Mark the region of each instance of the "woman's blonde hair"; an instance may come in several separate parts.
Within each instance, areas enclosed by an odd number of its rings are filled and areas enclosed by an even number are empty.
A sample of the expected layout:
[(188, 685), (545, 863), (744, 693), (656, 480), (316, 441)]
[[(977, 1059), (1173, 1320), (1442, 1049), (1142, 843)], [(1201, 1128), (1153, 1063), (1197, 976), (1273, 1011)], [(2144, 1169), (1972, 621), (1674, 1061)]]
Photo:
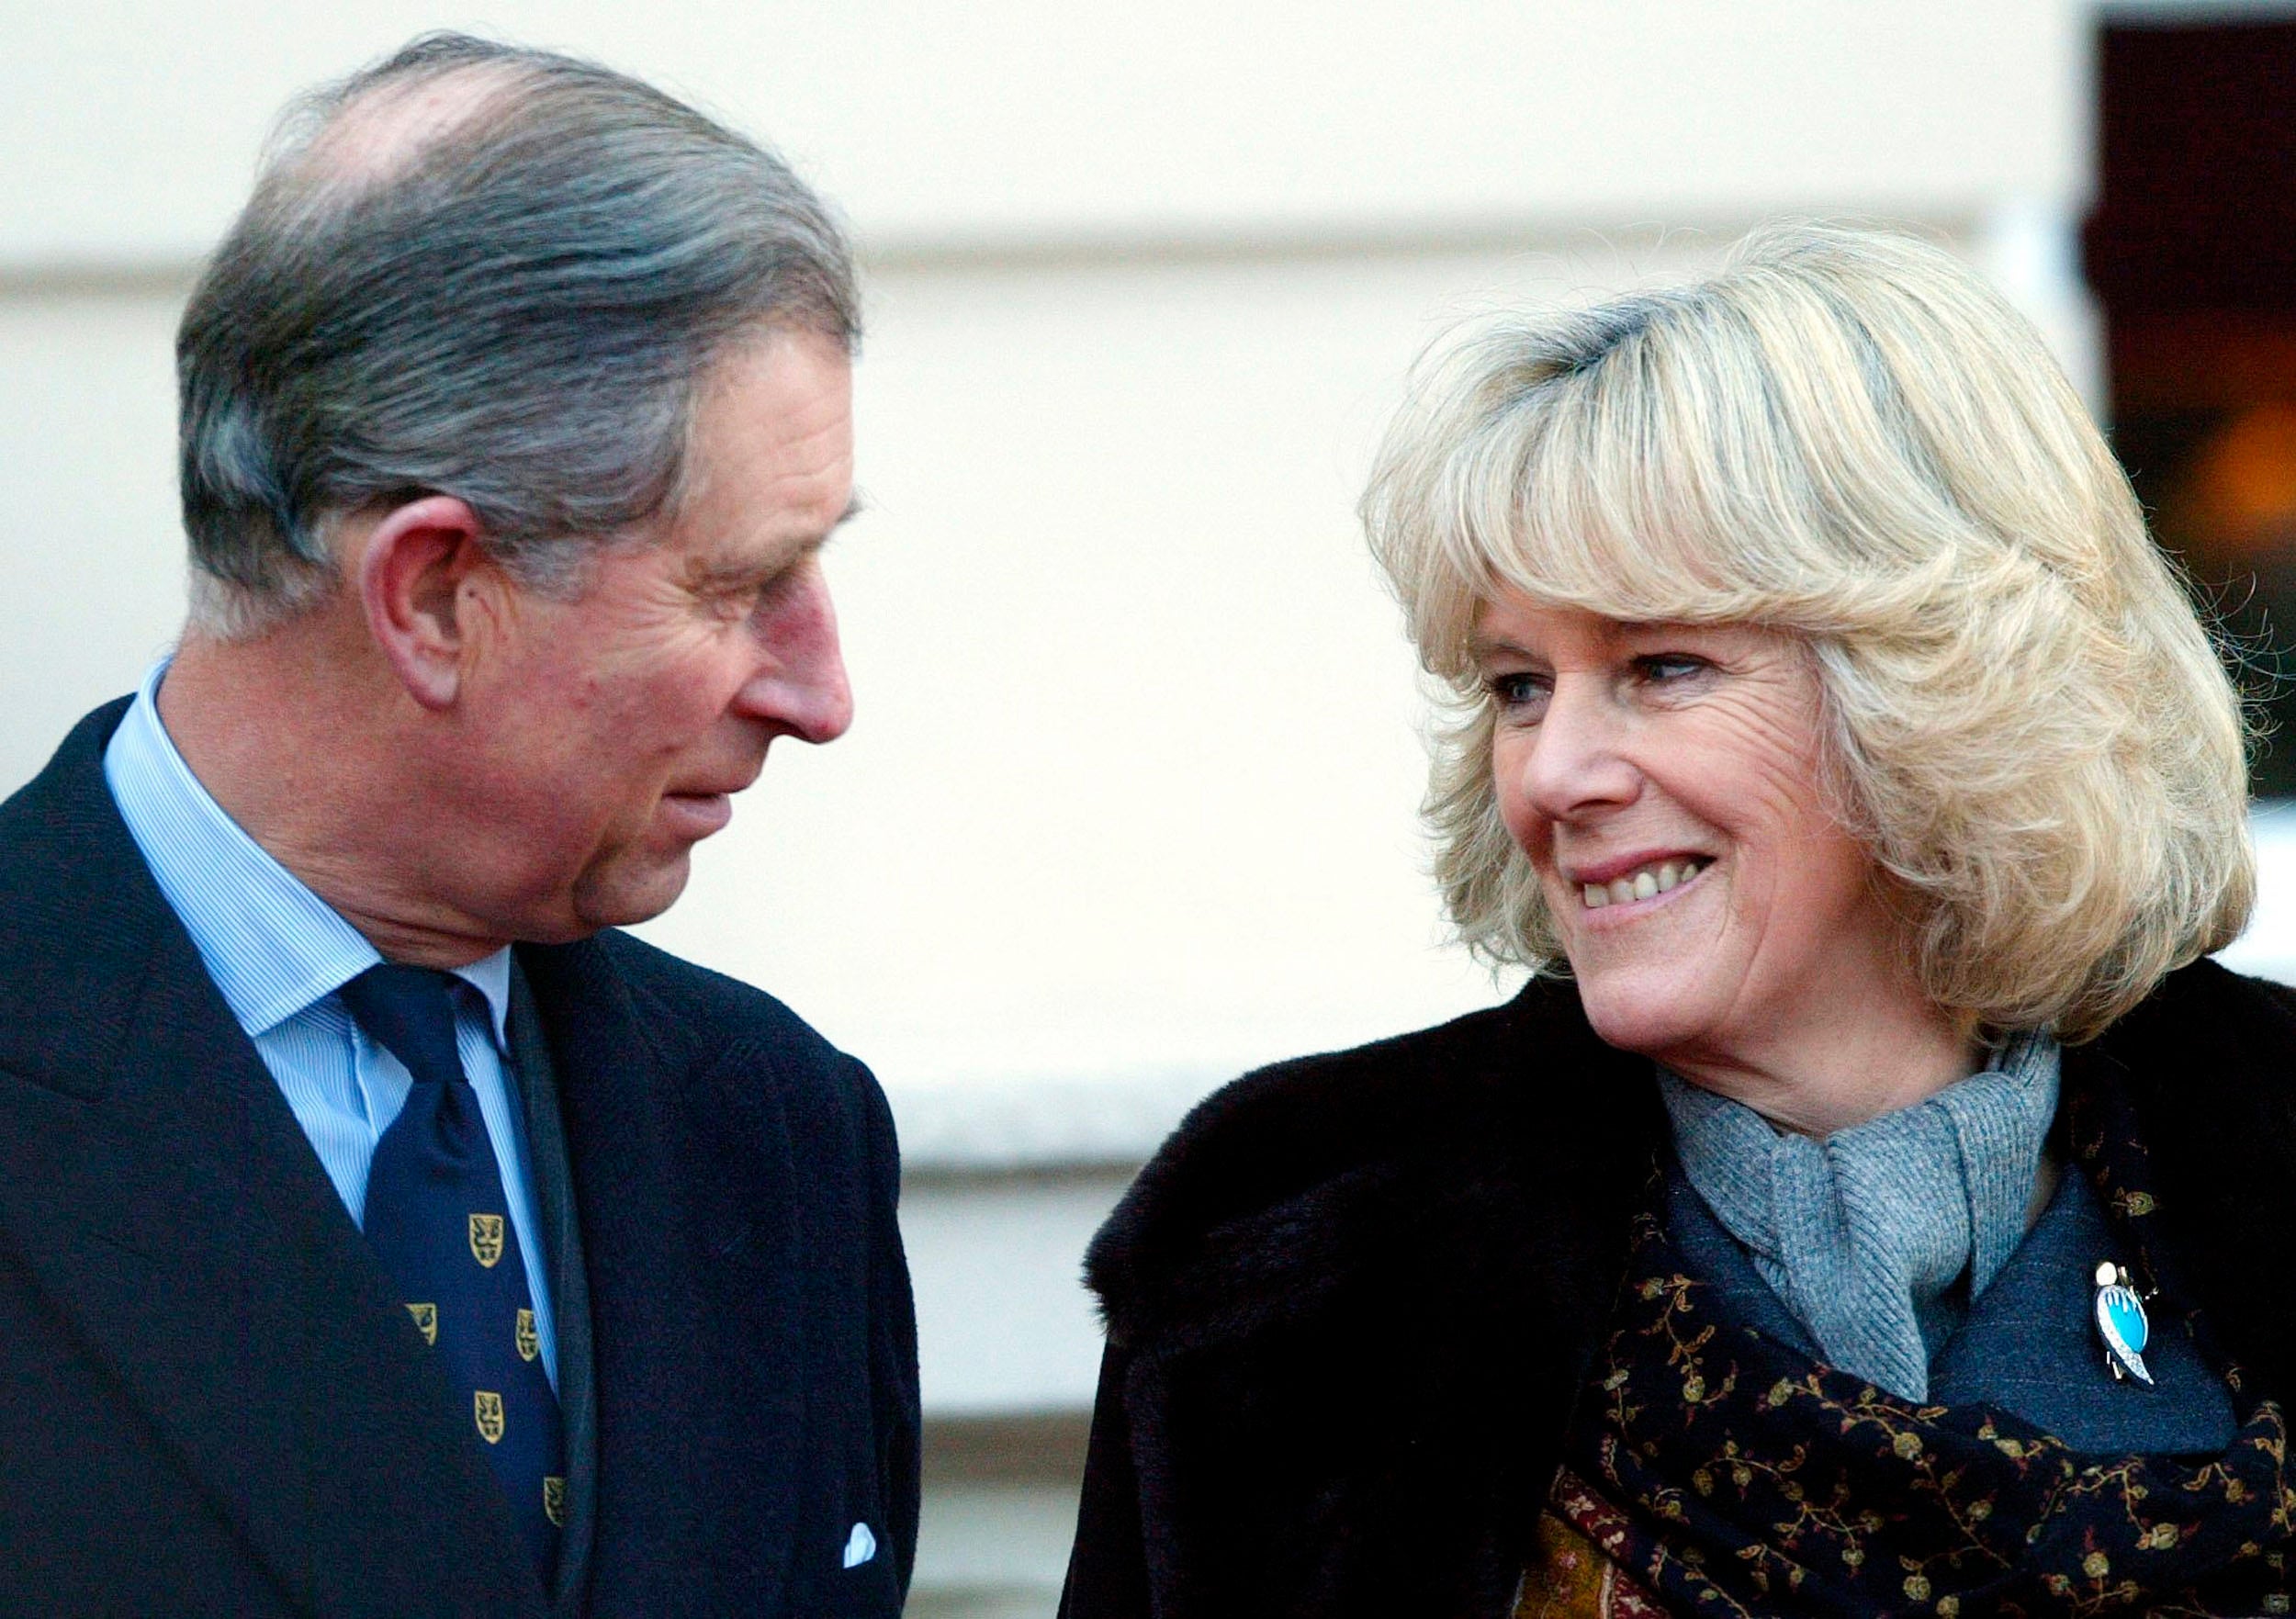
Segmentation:
[(1794, 634), (1810, 649), (1820, 680), (1835, 802), (1902, 898), (1920, 982), (1935, 1003), (1995, 1030), (2053, 1026), (2067, 1041), (2094, 1037), (2173, 969), (2234, 939), (2254, 897), (2240, 703), (2178, 577), (2151, 542), (2127, 481), (2038, 334), (1973, 272), (1941, 249), (1890, 233), (1796, 227), (1756, 233), (1720, 273), (1692, 286), (1490, 325), (1424, 370), (1383, 446), (1361, 509), (1368, 534), (1443, 700), (1426, 806), (1446, 905), (1464, 939), (1488, 958), (1544, 969), (1560, 951), (1534, 871), (1502, 825), (1490, 764), (1493, 714), (1468, 650), (1480, 605), (1505, 592), (1627, 622), (1755, 623)]

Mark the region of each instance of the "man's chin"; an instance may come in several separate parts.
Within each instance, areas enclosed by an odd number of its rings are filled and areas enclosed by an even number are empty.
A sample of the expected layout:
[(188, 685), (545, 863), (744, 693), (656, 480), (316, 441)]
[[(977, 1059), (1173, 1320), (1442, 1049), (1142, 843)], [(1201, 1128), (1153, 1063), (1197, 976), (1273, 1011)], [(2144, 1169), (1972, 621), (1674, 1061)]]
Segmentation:
[(572, 891), (570, 929), (565, 939), (536, 942), (569, 942), (609, 928), (627, 927), (648, 921), (669, 910), (681, 894), (691, 876), (690, 847), (647, 863), (642, 871), (615, 867), (583, 878)]

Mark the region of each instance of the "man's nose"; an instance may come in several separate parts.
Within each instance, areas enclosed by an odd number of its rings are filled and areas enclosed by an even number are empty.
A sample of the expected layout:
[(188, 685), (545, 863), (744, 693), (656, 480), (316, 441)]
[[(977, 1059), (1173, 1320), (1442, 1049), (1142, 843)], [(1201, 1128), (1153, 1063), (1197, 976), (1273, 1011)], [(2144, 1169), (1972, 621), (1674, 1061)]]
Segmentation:
[(1535, 809), (1548, 820), (1566, 820), (1593, 810), (1631, 803), (1639, 792), (1641, 776), (1625, 748), (1629, 722), (1612, 695), (1596, 682), (1558, 681), (1540, 719), (1534, 741), (1521, 763), (1523, 793)]
[(831, 742), (850, 728), (854, 705), (841, 650), (834, 607), (826, 581), (816, 568), (799, 588), (760, 616), (757, 628), (760, 656), (758, 668), (737, 696), (736, 709), (815, 744)]

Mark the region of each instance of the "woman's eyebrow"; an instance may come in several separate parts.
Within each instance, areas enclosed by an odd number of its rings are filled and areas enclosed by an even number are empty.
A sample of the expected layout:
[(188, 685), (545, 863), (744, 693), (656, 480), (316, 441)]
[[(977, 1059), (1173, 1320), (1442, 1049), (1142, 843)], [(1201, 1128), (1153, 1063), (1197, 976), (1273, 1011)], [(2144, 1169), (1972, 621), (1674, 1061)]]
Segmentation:
[(1477, 633), (1469, 638), (1466, 653), (1472, 661), (1484, 661), (1495, 657), (1513, 657), (1528, 659), (1535, 658), (1536, 655), (1525, 647), (1503, 636), (1491, 636)]

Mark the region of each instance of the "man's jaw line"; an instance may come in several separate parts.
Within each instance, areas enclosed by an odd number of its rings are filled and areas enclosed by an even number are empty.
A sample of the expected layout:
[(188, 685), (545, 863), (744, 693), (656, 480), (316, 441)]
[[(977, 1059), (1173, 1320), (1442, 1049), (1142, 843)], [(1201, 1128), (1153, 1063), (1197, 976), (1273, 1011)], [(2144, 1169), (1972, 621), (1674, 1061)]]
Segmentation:
[(348, 905), (321, 892), (321, 895), (388, 961), (447, 969), (461, 968), (490, 957), (517, 940), (482, 924), (477, 918), (438, 915), (415, 920), (402, 915)]

